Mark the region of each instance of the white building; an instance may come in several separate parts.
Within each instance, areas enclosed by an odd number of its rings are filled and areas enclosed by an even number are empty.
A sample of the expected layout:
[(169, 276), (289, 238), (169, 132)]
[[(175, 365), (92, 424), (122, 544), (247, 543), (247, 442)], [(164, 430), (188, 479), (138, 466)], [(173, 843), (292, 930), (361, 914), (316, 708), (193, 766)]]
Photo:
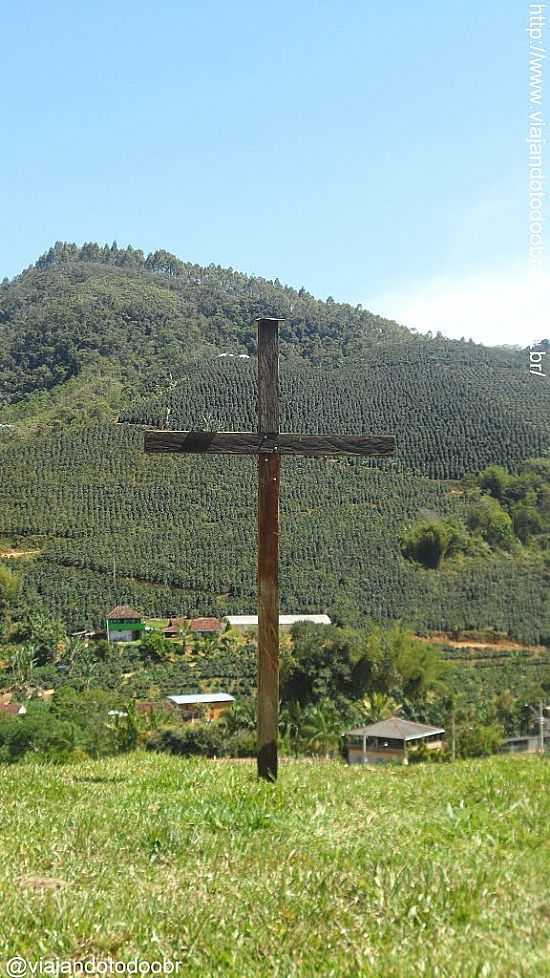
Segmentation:
[[(279, 617), (279, 626), (280, 630), (287, 631), (296, 623), (302, 622), (327, 625), (331, 624), (331, 620), (327, 614), (309, 614), (295, 615), (281, 614)], [(258, 615), (227, 615), (224, 619), (230, 626), (238, 630), (243, 631), (257, 628), (258, 624)]]
[(216, 720), (231, 707), (235, 700), (231, 694), (221, 693), (201, 693), (177, 695), (171, 695), (167, 697), (168, 704), (179, 712), (184, 719), (192, 721), (201, 718), (204, 712), (208, 720)]

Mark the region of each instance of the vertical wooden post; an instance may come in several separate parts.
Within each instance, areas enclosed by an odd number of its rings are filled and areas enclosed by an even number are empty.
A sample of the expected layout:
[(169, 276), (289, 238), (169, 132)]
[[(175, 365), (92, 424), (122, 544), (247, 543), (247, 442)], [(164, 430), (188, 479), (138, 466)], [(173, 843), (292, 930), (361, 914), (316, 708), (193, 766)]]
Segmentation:
[[(258, 777), (270, 780), (276, 780), (278, 761), (277, 744), (278, 732), (279, 662), (279, 587), (278, 576), (280, 455), (275, 451), (258, 457), (258, 551), (257, 574), (258, 628), (258, 676), (257, 703)], [(279, 432), (279, 382), (278, 319), (258, 319), (258, 432), (276, 436)]]

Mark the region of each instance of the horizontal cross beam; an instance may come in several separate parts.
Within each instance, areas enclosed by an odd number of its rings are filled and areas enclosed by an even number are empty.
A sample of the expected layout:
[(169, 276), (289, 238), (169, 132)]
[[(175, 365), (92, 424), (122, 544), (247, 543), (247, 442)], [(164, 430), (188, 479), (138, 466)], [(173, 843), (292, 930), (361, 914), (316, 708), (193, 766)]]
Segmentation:
[(150, 453), (182, 453), (248, 455), (278, 454), (282, 455), (325, 456), (349, 455), (354, 456), (391, 456), (395, 450), (395, 439), (393, 435), (370, 435), (320, 434), (310, 435), (290, 433), (271, 434), (251, 432), (226, 432), (145, 430), (145, 452)]

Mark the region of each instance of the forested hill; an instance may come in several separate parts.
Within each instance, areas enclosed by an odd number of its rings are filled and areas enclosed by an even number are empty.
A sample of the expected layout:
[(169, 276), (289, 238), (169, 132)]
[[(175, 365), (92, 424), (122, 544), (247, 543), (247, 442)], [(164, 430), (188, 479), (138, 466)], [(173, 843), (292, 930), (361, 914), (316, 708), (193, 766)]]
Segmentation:
[(58, 244), (12, 282), (5, 280), (0, 289), (0, 404), (11, 402), (27, 393), (50, 388), (76, 375), (90, 363), (110, 360), (143, 380), (163, 378), (194, 358), (227, 348), (237, 352), (255, 352), (254, 317), (265, 315), (285, 317), (280, 336), (283, 355), (316, 359), (348, 355), (380, 343), (411, 336), (406, 329), (361, 309), (329, 300), (321, 302), (302, 289), (298, 291), (274, 282), (211, 265), (207, 268), (180, 261), (163, 250), (145, 257), (140, 250)]
[(394, 322), (385, 320), (357, 306), (318, 300), (303, 289), (296, 290), (271, 281), (216, 266), (205, 267), (182, 261), (162, 250), (146, 256), (134, 248), (58, 243), (22, 274), (0, 286), (0, 408), (83, 375), (86, 381), (98, 373), (136, 389), (150, 390), (173, 375), (176, 379), (190, 361), (203, 359), (221, 351), (255, 354), (254, 318), (264, 315), (283, 317), (281, 344), (282, 358), (334, 364), (345, 358), (380, 360), (390, 365), (409, 357), (441, 363), (442, 367), (465, 363), (525, 369), (525, 355), (514, 351), (492, 350), (470, 343), (420, 337)]

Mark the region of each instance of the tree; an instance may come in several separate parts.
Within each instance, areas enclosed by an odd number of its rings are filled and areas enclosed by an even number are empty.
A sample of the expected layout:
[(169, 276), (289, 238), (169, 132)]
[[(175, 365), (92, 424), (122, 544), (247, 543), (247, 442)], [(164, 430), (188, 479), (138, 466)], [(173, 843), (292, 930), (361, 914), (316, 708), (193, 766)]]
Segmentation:
[(37, 663), (35, 647), (31, 644), (27, 643), (14, 651), (10, 657), (9, 661), (10, 667), (16, 683), (16, 688), (20, 691), (30, 695), (30, 690), (34, 669)]
[(304, 710), (299, 702), (292, 702), (281, 706), (279, 713), (279, 731), (281, 739), (281, 746), (296, 757), (298, 756), (302, 740), (302, 736), (304, 721)]
[(241, 699), (232, 704), (231, 708), (224, 713), (220, 719), (220, 722), (227, 731), (228, 735), (232, 735), (241, 730), (254, 731), (256, 727), (256, 705), (254, 699), (247, 700)]
[(411, 634), (400, 629), (400, 633), (396, 637), (397, 642), (396, 653), (396, 665), (402, 680), (402, 686), (405, 697), (410, 700), (420, 700), (424, 698), (428, 690), (438, 685), (446, 671), (446, 664), (442, 659), (439, 650), (422, 642), (415, 641)]
[(72, 726), (76, 732), (75, 736), (78, 746), (91, 756), (96, 757), (116, 753), (122, 749), (127, 750), (134, 737), (135, 715), (128, 719), (126, 706), (118, 694), (100, 689), (87, 689), (79, 691), (72, 686), (65, 685), (56, 690), (51, 706), (51, 716)]
[(451, 521), (434, 518), (420, 521), (402, 535), (401, 542), (401, 549), (404, 556), (409, 559), (421, 564), (428, 569), (437, 569), (444, 558), (460, 548), (459, 544), (464, 543), (461, 536), (459, 527)]
[(145, 633), (138, 646), (140, 654), (144, 659), (159, 662), (166, 660), (171, 653), (172, 649), (170, 641), (166, 639), (157, 630), (152, 630)]
[(510, 481), (510, 475), (504, 467), (497, 465), (491, 465), (486, 468), (479, 474), (478, 483), (482, 491), (489, 494), (495, 499), (499, 501), (503, 499), (506, 489)]
[(344, 730), (345, 723), (332, 702), (325, 700), (316, 705), (310, 705), (304, 714), (301, 733), (306, 748), (315, 754), (322, 754), (327, 757), (338, 750)]
[[(69, 675), (71, 673), (77, 660), (83, 656), (86, 650), (86, 643), (80, 637), (72, 636), (65, 639), (62, 650), (59, 654), (59, 661), (66, 669)], [(97, 656), (97, 648), (94, 650)]]
[(480, 534), (489, 545), (507, 550), (511, 549), (514, 539), (512, 519), (496, 499), (490, 496), (483, 496), (475, 502), (470, 503), (467, 509), (467, 525), (471, 531)]
[(48, 706), (42, 703), (30, 703), (27, 708), (27, 714), (23, 717), (15, 717), (0, 721), (0, 760), (12, 763), (17, 761), (27, 754), (32, 753), (41, 758), (56, 762), (66, 761), (76, 746), (76, 734), (74, 726), (70, 723), (53, 716)]
[(113, 721), (110, 726), (114, 733), (114, 738), (117, 750), (121, 752), (128, 752), (134, 750), (137, 746), (140, 734), (140, 726), (136, 708), (134, 701), (129, 701), (122, 710), (109, 711), (114, 713)]
[(386, 696), (390, 695), (400, 687), (400, 678), (397, 667), (397, 646), (401, 644), (401, 634), (400, 625), (385, 631), (380, 625), (373, 625), (367, 637), (367, 646), (368, 678), (366, 686), (370, 691), (380, 693)]
[(513, 506), (511, 513), (514, 533), (524, 545), (528, 544), (529, 540), (532, 535), (540, 532), (543, 528), (543, 519), (534, 505), (521, 502)]
[(374, 723), (386, 719), (400, 711), (402, 707), (393, 697), (385, 693), (378, 691), (373, 691), (365, 696), (357, 705), (357, 709), (360, 720), (369, 723)]
[(357, 630), (333, 626), (298, 623), (292, 627), (292, 649), (284, 651), (281, 663), (281, 697), (283, 702), (298, 701), (303, 705), (329, 699), (333, 702), (352, 699), (363, 694), (368, 687), (370, 676), (367, 635)]
[(458, 757), (476, 757), (487, 756), (497, 752), (503, 741), (504, 733), (502, 726), (496, 723), (482, 723), (471, 721), (457, 726), (456, 740)]
[(65, 646), (68, 641), (65, 625), (59, 620), (50, 618), (41, 612), (36, 612), (29, 617), (28, 630), (31, 643), (34, 648), (38, 665), (44, 665), (59, 660), (63, 655)]
[(21, 580), (18, 575), (5, 565), (0, 564), (0, 625), (3, 639), (8, 639), (11, 628), (12, 614), (13, 604), (19, 595), (21, 588)]

